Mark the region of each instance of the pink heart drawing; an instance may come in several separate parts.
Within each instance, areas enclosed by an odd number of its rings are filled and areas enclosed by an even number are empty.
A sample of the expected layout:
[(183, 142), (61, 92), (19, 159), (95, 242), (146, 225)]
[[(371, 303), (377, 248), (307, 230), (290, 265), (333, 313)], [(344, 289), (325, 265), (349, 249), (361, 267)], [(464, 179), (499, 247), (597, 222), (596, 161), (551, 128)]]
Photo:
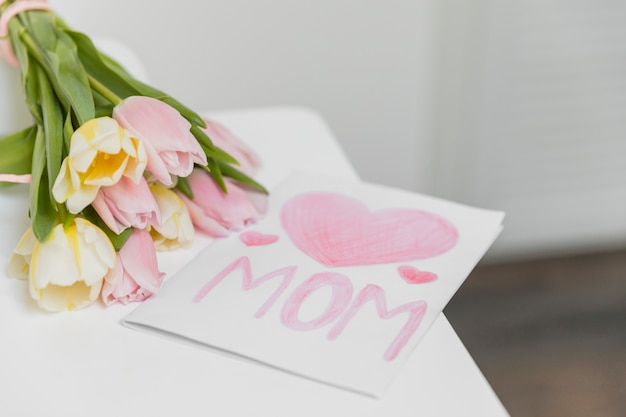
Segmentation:
[(436, 281), (438, 277), (436, 273), (426, 271), (422, 271), (412, 266), (408, 265), (402, 265), (398, 267), (398, 273), (407, 283), (412, 284), (423, 284), (432, 282)]
[(359, 200), (336, 193), (312, 192), (296, 196), (284, 204), (281, 213), (282, 226), (294, 244), (307, 255), (324, 265), (330, 267), (373, 265), (425, 259), (439, 255), (454, 247), (458, 239), (457, 228), (447, 220), (430, 212), (413, 209), (393, 208), (372, 212)]
[(263, 234), (259, 232), (251, 231), (247, 231), (239, 235), (239, 239), (247, 246), (259, 246), (268, 245), (274, 243), (280, 239), (277, 235), (267, 234)]

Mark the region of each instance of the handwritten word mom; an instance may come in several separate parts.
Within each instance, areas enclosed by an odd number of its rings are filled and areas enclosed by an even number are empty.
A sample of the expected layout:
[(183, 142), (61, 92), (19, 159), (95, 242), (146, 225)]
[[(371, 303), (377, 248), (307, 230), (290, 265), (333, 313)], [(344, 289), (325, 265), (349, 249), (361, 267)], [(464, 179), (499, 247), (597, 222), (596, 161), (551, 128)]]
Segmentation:
[[(334, 322), (327, 335), (327, 340), (336, 340), (346, 327), (363, 306), (370, 301), (374, 303), (379, 317), (383, 319), (389, 319), (401, 313), (408, 313), (407, 321), (383, 354), (383, 360), (390, 361), (395, 359), (419, 326), (427, 308), (427, 304), (424, 300), (410, 302), (388, 310), (386, 303), (385, 291), (377, 285), (369, 284), (359, 291), (353, 299), (353, 287), (349, 278), (344, 275), (333, 272), (321, 272), (313, 275), (296, 287), (284, 303), (280, 316), (282, 324), (288, 328), (299, 331), (308, 331), (320, 328)], [(254, 315), (258, 318), (262, 318), (289, 286), (297, 270), (296, 265), (275, 270), (255, 279), (253, 277), (249, 258), (244, 256), (231, 263), (201, 288), (192, 300), (195, 304), (199, 302), (224, 279), (239, 268), (243, 274), (242, 288), (246, 291), (251, 290), (273, 279), (280, 279), (280, 284)], [(316, 317), (306, 322), (299, 319), (298, 314), (304, 301), (316, 291), (324, 287), (330, 287), (332, 295), (327, 308)]]

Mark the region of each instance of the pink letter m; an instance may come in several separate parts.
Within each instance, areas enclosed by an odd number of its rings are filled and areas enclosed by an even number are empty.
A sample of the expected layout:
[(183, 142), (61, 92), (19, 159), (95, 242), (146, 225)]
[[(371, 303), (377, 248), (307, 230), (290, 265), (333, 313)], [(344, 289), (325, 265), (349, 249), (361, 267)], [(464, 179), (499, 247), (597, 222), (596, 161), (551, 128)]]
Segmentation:
[(354, 316), (366, 302), (371, 301), (375, 303), (376, 309), (379, 316), (384, 319), (389, 319), (400, 313), (407, 312), (409, 316), (405, 324), (383, 355), (383, 360), (390, 361), (395, 359), (398, 354), (418, 328), (427, 309), (427, 304), (424, 300), (410, 302), (399, 306), (389, 311), (387, 309), (384, 290), (377, 285), (369, 284), (358, 293), (356, 297), (340, 319), (333, 327), (326, 337), (330, 340), (335, 340), (341, 333)]
[(199, 290), (192, 300), (195, 304), (199, 302), (216, 286), (226, 277), (238, 268), (241, 268), (243, 275), (242, 286), (243, 290), (247, 291), (255, 288), (267, 281), (275, 277), (282, 276), (283, 278), (281, 283), (275, 291), (259, 309), (254, 316), (260, 318), (265, 314), (291, 282), (297, 268), (296, 266), (290, 266), (277, 270), (271, 272), (256, 279), (252, 279), (252, 273), (249, 259), (245, 255), (233, 262), (225, 268)]

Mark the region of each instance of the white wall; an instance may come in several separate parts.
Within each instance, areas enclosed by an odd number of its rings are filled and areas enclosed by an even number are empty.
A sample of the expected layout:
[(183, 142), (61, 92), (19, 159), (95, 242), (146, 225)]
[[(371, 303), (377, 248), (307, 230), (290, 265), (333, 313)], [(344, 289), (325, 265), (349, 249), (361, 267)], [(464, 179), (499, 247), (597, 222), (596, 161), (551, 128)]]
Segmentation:
[[(318, 0), (314, 2), (279, 0), (180, 1), (117, 0), (50, 0), (50, 4), (75, 28), (97, 38), (110, 38), (126, 43), (145, 64), (153, 84), (200, 111), (269, 106), (295, 105), (313, 108), (326, 119), (364, 180), (442, 196), (462, 202), (507, 211), (504, 232), (490, 253), (491, 259), (530, 257), (621, 247), (626, 245), (626, 74), (626, 32), (622, 23), (626, 13), (624, 3), (611, 0), (498, 1), (486, 0)], [(0, 123), (10, 116), (3, 112)]]
[(559, 255), (626, 247), (626, 25), (626, 3), (612, 0), (528, 0), (524, 1), (508, 0), (441, 0), (445, 6), (441, 16), (443, 24), (438, 40), (441, 56), (436, 109), (435, 191), (439, 194), (469, 204), (502, 209), (507, 212), (504, 230), (491, 253), (500, 259)]
[(328, 0), (306, 1), (280, 0), (178, 1), (116, 0), (101, 1), (91, 0), (51, 0), (50, 3), (71, 26), (94, 37), (108, 37), (123, 41), (136, 52), (147, 67), (152, 83), (198, 110), (219, 110), (262, 106), (295, 105), (313, 108), (326, 119), (363, 179), (414, 190), (430, 191), (430, 107), (433, 42), (436, 0)]

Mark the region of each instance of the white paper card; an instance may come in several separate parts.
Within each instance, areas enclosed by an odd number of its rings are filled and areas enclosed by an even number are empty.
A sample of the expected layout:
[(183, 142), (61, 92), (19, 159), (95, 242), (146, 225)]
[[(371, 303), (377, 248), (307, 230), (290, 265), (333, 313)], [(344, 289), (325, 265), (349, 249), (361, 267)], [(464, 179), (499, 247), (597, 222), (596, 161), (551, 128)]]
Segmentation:
[(125, 319), (126, 326), (159, 333), (237, 355), (322, 382), (369, 395), (380, 397), (434, 320), (500, 232), (504, 213), (478, 209), (431, 197), (370, 184), (300, 173), (292, 176), (271, 193), (269, 214), (256, 225), (213, 244), (169, 280), (157, 295), (145, 302)]

